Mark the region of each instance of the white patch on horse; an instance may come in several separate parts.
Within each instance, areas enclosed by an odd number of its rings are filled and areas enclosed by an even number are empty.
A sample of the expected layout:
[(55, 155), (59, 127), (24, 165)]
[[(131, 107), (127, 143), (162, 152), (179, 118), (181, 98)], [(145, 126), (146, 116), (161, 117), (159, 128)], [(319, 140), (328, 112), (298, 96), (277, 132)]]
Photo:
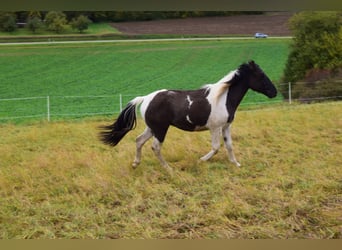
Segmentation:
[(191, 100), (189, 95), (187, 95), (187, 100), (189, 104), (188, 106), (189, 110), (192, 104), (194, 102)]
[(207, 128), (211, 129), (215, 127), (220, 127), (226, 124), (228, 119), (228, 114), (229, 116), (226, 106), (226, 95), (221, 95), (218, 99), (214, 99), (209, 96), (207, 97), (211, 107), (213, 107), (209, 116), (208, 121), (206, 125)]
[(162, 90), (158, 90), (147, 95), (148, 96), (143, 97), (144, 99), (142, 103), (141, 104), (140, 109), (142, 118), (145, 120), (145, 113), (147, 108), (150, 103), (158, 93), (163, 92), (168, 90), (164, 89)]
[(193, 123), (190, 119), (189, 115), (187, 115), (186, 118), (189, 123), (193, 124)]
[(226, 83), (230, 81), (234, 76), (236, 74), (238, 75), (239, 74), (238, 70), (233, 70), (235, 71), (232, 71), (225, 76), (216, 83)]
[(226, 95), (229, 90), (229, 82), (234, 76), (234, 75), (239, 73), (236, 69), (225, 76), (216, 83), (214, 84), (209, 84), (205, 86), (209, 92), (208, 96), (206, 97), (212, 108), (209, 117), (208, 122), (205, 126), (210, 130), (214, 128), (224, 126), (227, 122), (228, 117), (229, 115), (226, 106)]

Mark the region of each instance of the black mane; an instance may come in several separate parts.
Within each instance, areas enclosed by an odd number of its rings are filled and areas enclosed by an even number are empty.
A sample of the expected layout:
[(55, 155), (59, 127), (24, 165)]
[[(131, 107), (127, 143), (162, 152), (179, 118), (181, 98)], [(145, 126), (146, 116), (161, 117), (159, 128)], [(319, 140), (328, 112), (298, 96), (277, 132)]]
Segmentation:
[(248, 86), (245, 84), (238, 84), (241, 83), (245, 83), (246, 81), (245, 82), (246, 77), (248, 77), (252, 70), (250, 66), (250, 63), (245, 63), (240, 65), (232, 79), (229, 82), (231, 86), (230, 87), (227, 96), (226, 105), (229, 115), (227, 122), (232, 123), (234, 119), (236, 110), (239, 105), (241, 101), (243, 96), (244, 96), (248, 89)]
[(250, 64), (252, 63), (260, 70), (259, 66), (252, 61), (248, 63), (244, 63), (239, 66), (234, 76), (229, 82), (232, 85), (234, 85), (243, 80), (248, 76), (249, 76), (252, 70)]

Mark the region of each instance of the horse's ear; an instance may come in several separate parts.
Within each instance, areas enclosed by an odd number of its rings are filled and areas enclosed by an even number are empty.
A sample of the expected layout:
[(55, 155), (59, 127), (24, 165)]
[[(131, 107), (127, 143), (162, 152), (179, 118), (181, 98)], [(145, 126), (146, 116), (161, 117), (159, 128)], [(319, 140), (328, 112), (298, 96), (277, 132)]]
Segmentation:
[(247, 63), (251, 66), (254, 67), (255, 65), (255, 64), (254, 60), (251, 60)]
[(248, 63), (248, 64), (250, 68), (250, 69), (254, 70), (257, 69), (257, 64), (253, 61), (255, 60), (250, 60)]

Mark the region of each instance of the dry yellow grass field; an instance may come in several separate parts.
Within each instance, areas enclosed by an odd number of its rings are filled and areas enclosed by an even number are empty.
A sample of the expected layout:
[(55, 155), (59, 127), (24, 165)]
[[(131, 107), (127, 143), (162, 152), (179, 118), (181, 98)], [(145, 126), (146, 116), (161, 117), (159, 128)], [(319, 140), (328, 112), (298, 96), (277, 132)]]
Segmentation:
[(108, 118), (46, 123), (14, 124), (0, 124), (0, 238), (38, 238), (42, 239), (61, 238), (202, 238), (342, 238), (342, 102), (319, 104), (282, 106), (267, 109), (238, 111), (232, 129), (235, 153), (242, 166), (238, 168), (229, 162), (224, 146), (209, 162), (201, 163), (197, 160), (210, 150), (209, 132), (190, 133), (171, 128), (161, 151), (174, 170), (175, 174), (172, 178), (162, 168), (150, 148), (150, 141), (144, 146), (142, 164), (134, 171), (131, 167), (135, 152), (135, 138), (144, 128), (142, 120), (138, 120), (138, 127), (127, 135), (117, 147), (113, 148), (101, 144), (97, 138), (98, 126), (113, 122)]

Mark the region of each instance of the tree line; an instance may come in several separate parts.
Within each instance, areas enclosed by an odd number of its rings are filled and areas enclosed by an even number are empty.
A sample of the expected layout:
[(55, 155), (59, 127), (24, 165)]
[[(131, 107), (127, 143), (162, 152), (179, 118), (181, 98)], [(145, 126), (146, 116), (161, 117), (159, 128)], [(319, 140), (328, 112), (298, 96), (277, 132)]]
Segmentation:
[(71, 16), (68, 17), (65, 12), (57, 11), (42, 12), (38, 11), (32, 11), (28, 12), (0, 12), (0, 30), (7, 32), (12, 32), (16, 30), (19, 26), (25, 26), (34, 33), (40, 29), (45, 29), (57, 33), (61, 33), (66, 30), (69, 24), (74, 30), (77, 30), (81, 33), (88, 28), (88, 25), (92, 22), (86, 15), (82, 14)]
[(18, 24), (26, 24), (29, 29), (34, 33), (38, 29), (42, 28), (59, 33), (63, 32), (67, 24), (71, 24), (72, 28), (81, 32), (87, 29), (88, 25), (92, 22), (112, 22), (135, 21), (142, 21), (162, 19), (195, 17), (214, 16), (223, 16), (247, 14), (261, 14), (264, 12), (256, 11), (249, 11), (245, 12), (237, 11), (62, 11), (21, 11), (17, 12), (0, 12), (0, 30), (7, 32), (13, 32), (18, 28)]

